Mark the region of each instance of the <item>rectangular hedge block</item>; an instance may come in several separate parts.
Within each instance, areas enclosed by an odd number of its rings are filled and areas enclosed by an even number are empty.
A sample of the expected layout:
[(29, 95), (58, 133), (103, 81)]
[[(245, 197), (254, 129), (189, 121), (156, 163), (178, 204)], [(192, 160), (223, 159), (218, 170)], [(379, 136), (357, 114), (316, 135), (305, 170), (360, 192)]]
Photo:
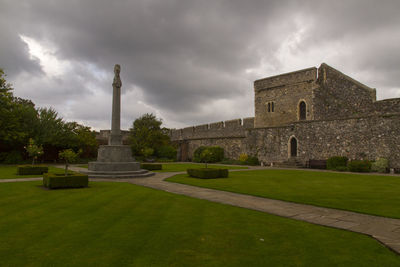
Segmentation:
[(162, 164), (146, 163), (141, 163), (141, 169), (145, 169), (150, 171), (155, 170), (162, 170)]
[(21, 165), (17, 166), (17, 175), (41, 175), (48, 172), (48, 168), (47, 166), (39, 165), (35, 166), (35, 165)]
[(189, 176), (197, 178), (206, 179), (223, 178), (227, 178), (229, 174), (228, 169), (223, 169), (205, 168), (201, 168), (197, 169), (187, 169), (187, 172)]
[(43, 175), (43, 185), (48, 188), (52, 189), (61, 188), (78, 188), (87, 187), (88, 185), (88, 175), (87, 175), (76, 173), (66, 176), (63, 174), (58, 174), (46, 173), (44, 174)]

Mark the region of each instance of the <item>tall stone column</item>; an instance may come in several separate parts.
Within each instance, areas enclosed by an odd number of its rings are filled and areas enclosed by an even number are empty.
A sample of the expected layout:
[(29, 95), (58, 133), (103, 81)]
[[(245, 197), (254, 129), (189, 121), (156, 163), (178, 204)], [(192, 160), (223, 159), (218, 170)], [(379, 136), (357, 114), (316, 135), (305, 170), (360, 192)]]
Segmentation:
[(120, 127), (121, 104), (121, 91), (122, 83), (120, 77), (120, 72), (121, 68), (119, 64), (116, 64), (114, 68), (114, 74), (115, 74), (113, 82), (113, 95), (112, 110), (111, 131), (108, 144), (111, 145), (122, 145), (122, 137)]

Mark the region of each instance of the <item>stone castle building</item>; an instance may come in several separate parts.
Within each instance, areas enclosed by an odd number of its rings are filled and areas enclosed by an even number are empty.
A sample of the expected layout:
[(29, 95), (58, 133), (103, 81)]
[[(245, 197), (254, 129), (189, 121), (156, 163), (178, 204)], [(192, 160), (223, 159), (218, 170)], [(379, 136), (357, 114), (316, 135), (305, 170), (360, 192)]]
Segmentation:
[(254, 81), (255, 103), (255, 117), (218, 122), (179, 129), (171, 129), (171, 139), (179, 145), (178, 154), (179, 160), (186, 161), (192, 158), (194, 150), (200, 146), (219, 146), (224, 148), (226, 157), (237, 159), (241, 153), (257, 156), (264, 165), (295, 162), (305, 165), (308, 160), (315, 159), (326, 159), (332, 156), (346, 156), (351, 159), (365, 159), (374, 160), (380, 157), (388, 158), (391, 168), (400, 168), (400, 98), (376, 101), (376, 90), (360, 83), (326, 64), (322, 64), (319, 68), (310, 68)]

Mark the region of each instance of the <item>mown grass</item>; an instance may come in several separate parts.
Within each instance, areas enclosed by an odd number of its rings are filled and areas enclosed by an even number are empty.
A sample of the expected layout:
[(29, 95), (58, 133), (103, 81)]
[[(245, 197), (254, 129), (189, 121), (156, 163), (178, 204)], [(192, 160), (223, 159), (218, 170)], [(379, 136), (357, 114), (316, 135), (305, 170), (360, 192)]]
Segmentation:
[[(186, 172), (187, 169), (194, 168), (205, 168), (205, 164), (203, 163), (167, 163), (163, 163), (162, 166), (162, 170), (156, 171), (154, 172)], [(219, 164), (207, 164), (207, 168), (212, 168), (233, 169), (248, 169), (248, 167), (242, 166), (223, 165)]]
[(200, 179), (192, 178), (187, 175), (179, 175), (166, 179), (168, 181), (246, 194), (282, 200), (328, 207), (396, 218), (400, 218), (400, 176), (365, 175), (341, 173), (310, 171), (290, 170), (256, 170), (258, 171), (235, 172), (230, 172), (228, 179)]
[(124, 183), (91, 183), (89, 189), (45, 190), (40, 187), (41, 182), (0, 183), (0, 251), (1, 265), (6, 266), (180, 266), (400, 266), (400, 257), (372, 238), (360, 234), (324, 227), (244, 209), (178, 195)]
[[(156, 170), (153, 172), (185, 172), (187, 169), (192, 168), (204, 168), (206, 164), (202, 163), (200, 164), (198, 163), (161, 163), (162, 165), (162, 170)], [(248, 167), (242, 166), (223, 165), (219, 164), (208, 164), (207, 167), (209, 168), (213, 168), (234, 169), (248, 169)], [(88, 165), (80, 165), (77, 167), (88, 168)]]
[[(41, 175), (17, 175), (17, 165), (0, 165), (0, 179), (7, 179), (24, 178), (41, 177)], [(61, 174), (65, 172), (66, 171), (62, 168), (57, 168), (52, 166), (48, 166), (49, 168), (49, 172), (54, 173)]]

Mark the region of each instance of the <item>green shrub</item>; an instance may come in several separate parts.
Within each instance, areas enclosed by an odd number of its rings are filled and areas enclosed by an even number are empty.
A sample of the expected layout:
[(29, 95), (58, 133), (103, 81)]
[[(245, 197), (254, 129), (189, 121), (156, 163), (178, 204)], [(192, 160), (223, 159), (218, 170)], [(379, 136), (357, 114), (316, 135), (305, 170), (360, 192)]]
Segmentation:
[(14, 151), (12, 151), (5, 153), (3, 161), (4, 164), (15, 164), (22, 163), (23, 161), (22, 155), (21, 155), (20, 151), (12, 150)]
[(200, 168), (198, 169), (187, 169), (187, 172), (189, 176), (197, 178), (206, 179), (223, 178), (227, 178), (229, 174), (229, 173), (228, 169), (224, 169), (204, 168)]
[(218, 146), (207, 147), (205, 146), (201, 146), (195, 150), (193, 156), (193, 162), (199, 162), (197, 163), (204, 162), (201, 156), (203, 152), (207, 149), (211, 154), (211, 156), (207, 158), (209, 159), (208, 163), (214, 163), (222, 161), (224, 158), (224, 149)]
[(159, 158), (158, 157), (157, 162), (176, 162), (176, 159), (161, 158)]
[(348, 167), (349, 171), (354, 172), (370, 172), (371, 168), (371, 162), (370, 162), (367, 160), (353, 160), (348, 162)]
[(244, 163), (248, 160), (249, 156), (245, 153), (241, 153), (243, 154), (240, 154), (239, 159), (240, 162)]
[(338, 166), (338, 168), (337, 166), (335, 170), (338, 171), (348, 171), (349, 170), (347, 166)]
[(206, 149), (208, 148), (204, 146), (201, 146), (199, 147), (194, 151), (193, 158), (193, 162), (195, 162), (200, 163), (201, 161), (201, 153)]
[(245, 165), (251, 165), (253, 166), (260, 165), (258, 158), (255, 156), (248, 156), (248, 158), (245, 163), (247, 164)]
[(38, 165), (34, 166), (30, 165), (20, 165), (18, 166), (17, 167), (17, 175), (41, 175), (48, 172), (48, 167), (46, 166), (42, 166)]
[(337, 156), (333, 156), (335, 157), (330, 157), (327, 161), (327, 169), (330, 170), (338, 170), (338, 167), (346, 167), (347, 165), (348, 159), (347, 157)]
[(162, 164), (145, 163), (141, 163), (140, 167), (142, 168), (140, 169), (145, 169), (150, 171), (153, 170), (162, 170)]
[(65, 176), (64, 174), (60, 174), (44, 173), (43, 176), (43, 185), (48, 188), (52, 189), (61, 188), (75, 188), (88, 187), (88, 175), (85, 175), (77, 173)]
[(160, 147), (157, 150), (157, 157), (160, 158), (171, 159), (175, 160), (177, 157), (177, 149), (170, 145), (165, 145)]
[(375, 172), (386, 173), (389, 171), (389, 167), (388, 160), (384, 158), (378, 158), (376, 161), (371, 164), (371, 171)]

